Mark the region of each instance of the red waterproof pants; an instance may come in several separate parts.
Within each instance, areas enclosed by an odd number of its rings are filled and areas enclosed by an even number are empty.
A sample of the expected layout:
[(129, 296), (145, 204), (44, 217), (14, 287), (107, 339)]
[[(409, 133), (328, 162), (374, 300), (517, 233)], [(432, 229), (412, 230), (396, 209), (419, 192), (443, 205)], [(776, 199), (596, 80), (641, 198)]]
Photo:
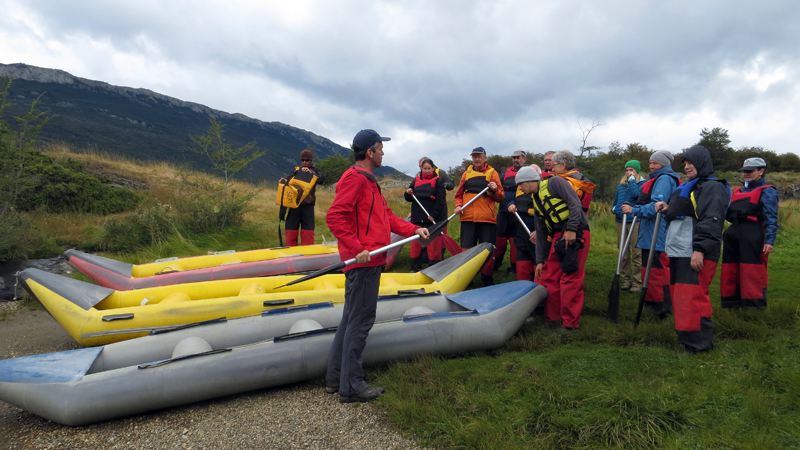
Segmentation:
[(723, 308), (763, 308), (767, 307), (768, 265), (768, 255), (762, 253), (764, 238), (763, 226), (758, 222), (732, 223), (723, 235), (723, 249), (721, 279), (721, 304)]
[(704, 351), (713, 348), (713, 334), (714, 328), (711, 320), (712, 308), (709, 296), (709, 287), (717, 270), (718, 262), (705, 260), (703, 268), (699, 273), (691, 267), (691, 258), (670, 258), (670, 288), (673, 305), (676, 329), (679, 341), (692, 351)]
[[(670, 312), (671, 306), (670, 283), (670, 262), (665, 252), (656, 251), (651, 268), (645, 296), (645, 302), (658, 316), (665, 316)], [(649, 258), (650, 250), (642, 249), (642, 282), (644, 282), (647, 262)]]
[[(583, 282), (585, 274), (585, 264), (588, 256), (590, 245), (590, 234), (589, 230), (584, 230), (582, 236), (584, 240), (584, 247), (578, 251), (578, 257), (579, 269), (575, 272), (567, 274), (563, 273), (560, 266), (554, 250), (555, 246), (551, 246), (550, 252), (539, 282), (547, 289), (548, 293), (545, 310), (546, 320), (555, 322), (560, 319), (563, 327), (578, 328), (584, 301), (584, 289)], [(559, 232), (553, 236), (553, 242), (559, 239), (563, 233)]]

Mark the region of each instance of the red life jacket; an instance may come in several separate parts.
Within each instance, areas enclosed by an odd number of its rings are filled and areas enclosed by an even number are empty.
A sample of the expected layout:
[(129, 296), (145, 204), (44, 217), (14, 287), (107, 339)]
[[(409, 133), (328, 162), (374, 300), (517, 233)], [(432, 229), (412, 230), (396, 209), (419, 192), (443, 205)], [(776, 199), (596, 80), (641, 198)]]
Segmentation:
[(774, 186), (768, 185), (763, 185), (748, 192), (741, 192), (741, 188), (737, 188), (732, 192), (731, 201), (726, 214), (726, 221), (735, 222), (747, 220), (756, 222), (764, 220), (763, 210), (759, 203), (762, 192), (764, 188), (771, 188)]
[(676, 174), (672, 173), (662, 173), (656, 177), (649, 180), (642, 185), (640, 194), (637, 200), (637, 205), (646, 205), (652, 202), (652, 190), (657, 179), (664, 175), (668, 175), (672, 177), (676, 180), (678, 186), (682, 185), (681, 184), (681, 180)]
[(438, 176), (432, 176), (429, 178), (422, 178), (422, 174), (418, 174), (415, 179), (413, 190), (415, 196), (421, 199), (424, 198), (428, 198), (432, 200), (436, 200), (436, 185), (439, 178)]
[(503, 189), (507, 192), (511, 192), (513, 193), (516, 189), (517, 183), (516, 185), (515, 177), (518, 172), (514, 170), (514, 166), (508, 168), (504, 173), (502, 179), (502, 183)]

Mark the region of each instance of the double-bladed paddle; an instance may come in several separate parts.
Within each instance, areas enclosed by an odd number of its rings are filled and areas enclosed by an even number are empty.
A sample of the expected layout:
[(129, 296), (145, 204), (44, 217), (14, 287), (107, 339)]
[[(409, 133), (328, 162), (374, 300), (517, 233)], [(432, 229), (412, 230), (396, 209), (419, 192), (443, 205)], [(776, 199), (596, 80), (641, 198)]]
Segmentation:
[[(456, 215), (455, 212), (445, 220), (437, 223), (428, 229), (429, 235), (429, 239), (422, 239), (420, 235), (415, 235), (372, 251), (369, 254), (370, 257), (386, 252), (396, 247), (401, 246), (418, 239), (421, 239), (420, 243), (425, 246), (437, 236), (443, 229)], [(340, 270), (357, 262), (356, 258), (352, 258), (316, 271), (310, 274), (294, 280), (281, 286), (276, 287), (275, 289), (286, 287), (324, 275), (334, 271)], [(460, 208), (463, 210), (487, 191), (489, 188), (488, 186), (479, 193), (464, 205)]]
[[(462, 251), (461, 247), (448, 235), (442, 232), (442, 237), (446, 248), (451, 255), (456, 255)], [(436, 224), (436, 221), (432, 219), (431, 215), (421, 203), (415, 195), (411, 194), (412, 197), (427, 216), (430, 217), (434, 225)]]

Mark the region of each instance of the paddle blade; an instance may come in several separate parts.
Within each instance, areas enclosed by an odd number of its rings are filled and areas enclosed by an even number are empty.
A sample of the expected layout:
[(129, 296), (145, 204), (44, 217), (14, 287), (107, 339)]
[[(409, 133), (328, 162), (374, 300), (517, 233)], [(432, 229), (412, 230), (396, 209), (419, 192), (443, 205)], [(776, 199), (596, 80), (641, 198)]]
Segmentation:
[(442, 237), (444, 239), (444, 243), (445, 247), (450, 254), (454, 256), (462, 252), (463, 250), (457, 242), (453, 238), (446, 234), (443, 234)]
[(648, 287), (644, 286), (641, 291), (640, 296), (634, 327), (635, 329), (637, 328), (640, 321), (646, 296), (647, 288)]
[(620, 293), (619, 278), (618, 274), (614, 276), (614, 277), (608, 297), (608, 304), (607, 319), (617, 324), (619, 312)]
[(420, 239), (419, 242), (422, 247), (426, 247), (431, 241), (444, 232), (444, 228), (450, 220), (448, 218), (447, 220), (441, 221), (430, 227), (428, 229), (430, 236), (428, 239)]
[(345, 268), (347, 264), (343, 261), (338, 263), (316, 271), (312, 273), (302, 277), (289, 282), (281, 286), (274, 288), (277, 289), (293, 285), (298, 283), (330, 273)]

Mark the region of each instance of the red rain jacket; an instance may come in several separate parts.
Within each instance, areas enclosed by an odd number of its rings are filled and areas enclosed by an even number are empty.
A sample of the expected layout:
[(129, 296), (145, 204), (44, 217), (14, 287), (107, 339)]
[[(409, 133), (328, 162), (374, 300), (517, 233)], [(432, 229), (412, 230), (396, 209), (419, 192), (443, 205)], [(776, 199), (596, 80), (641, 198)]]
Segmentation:
[[(402, 236), (412, 236), (418, 227), (396, 216), (387, 205), (377, 181), (372, 173), (358, 166), (351, 166), (342, 176), (336, 186), (336, 194), (332, 205), (327, 213), (326, 222), (329, 228), (338, 241), (338, 246), (341, 260), (345, 261), (354, 257), (364, 250), (372, 251), (390, 244), (392, 232)], [(359, 267), (370, 267), (381, 266), (386, 263), (386, 253), (374, 256), (367, 264), (354, 264), (347, 267), (344, 271)]]

